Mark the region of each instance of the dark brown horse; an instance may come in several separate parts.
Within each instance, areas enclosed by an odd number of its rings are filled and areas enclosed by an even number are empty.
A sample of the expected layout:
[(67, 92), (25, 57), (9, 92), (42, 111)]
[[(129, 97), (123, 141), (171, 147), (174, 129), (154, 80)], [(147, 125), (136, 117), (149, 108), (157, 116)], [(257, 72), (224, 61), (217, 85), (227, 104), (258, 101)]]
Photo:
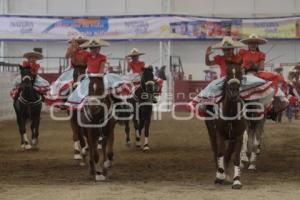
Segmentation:
[[(20, 66), (21, 78), (21, 91), (17, 99), (15, 99), (13, 104), (17, 119), (18, 126), (21, 137), (21, 148), (25, 150), (34, 149), (38, 149), (39, 126), (40, 124), (40, 115), (42, 107), (42, 97), (33, 87), (35, 79), (35, 75), (31, 74), (30, 68)], [(26, 123), (29, 119), (31, 122), (32, 139), (30, 144), (26, 132)]]
[[(155, 85), (152, 65), (147, 68), (145, 68), (141, 76), (141, 86), (135, 90), (134, 97), (127, 101), (132, 104), (133, 110), (133, 120), (135, 131), (136, 143), (136, 147), (141, 148), (141, 138), (142, 132), (144, 129), (144, 135), (145, 135), (143, 147), (143, 151), (150, 151), (149, 142), (149, 132), (151, 121), (152, 112), (153, 104), (153, 100), (156, 90), (157, 92), (157, 86)], [(126, 142), (129, 146), (130, 142), (130, 134), (129, 119), (125, 123)]]
[[(214, 155), (217, 170), (215, 184), (221, 184), (225, 183), (226, 179), (226, 172), (233, 153), (234, 159), (234, 172), (233, 183), (232, 187), (235, 189), (239, 189), (243, 186), (240, 181), (240, 155), (242, 144), (242, 137), (244, 132), (246, 128), (246, 124), (241, 112), (243, 106), (243, 102), (240, 98), (240, 84), (242, 77), (242, 70), (240, 64), (231, 63), (227, 62), (227, 78), (226, 76), (223, 92), (223, 98), (219, 105), (213, 107), (216, 114), (217, 118), (214, 120), (205, 121), (208, 131)], [(209, 107), (208, 110), (213, 110)], [(226, 140), (228, 143), (226, 146)]]
[[(105, 89), (104, 85), (103, 76), (99, 75), (100, 76), (90, 76), (89, 91), (86, 105), (81, 109), (79, 118), (80, 120), (80, 124), (86, 131), (86, 135), (89, 149), (90, 167), (90, 173), (95, 176), (95, 181), (103, 181), (106, 179), (107, 171), (112, 166), (113, 154), (114, 132), (115, 121), (112, 117), (112, 101), (110, 95), (105, 94)], [(101, 144), (102, 154), (102, 159), (100, 162), (100, 155), (98, 151), (99, 138), (102, 138)]]

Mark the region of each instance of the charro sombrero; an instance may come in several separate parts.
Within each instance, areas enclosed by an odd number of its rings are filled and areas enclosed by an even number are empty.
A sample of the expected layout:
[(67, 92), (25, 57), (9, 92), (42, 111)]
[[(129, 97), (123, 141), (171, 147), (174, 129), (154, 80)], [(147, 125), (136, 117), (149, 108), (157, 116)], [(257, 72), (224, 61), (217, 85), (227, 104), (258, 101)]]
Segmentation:
[(144, 55), (146, 54), (142, 52), (139, 52), (139, 50), (135, 48), (134, 48), (129, 52), (131, 53), (126, 56), (130, 57)]
[(258, 36), (255, 34), (251, 34), (249, 37), (241, 40), (239, 41), (245, 44), (253, 43), (258, 44), (260, 45), (268, 43), (267, 42), (267, 40)]
[(24, 54), (23, 53), (23, 57), (28, 59), (34, 57), (38, 60), (39, 60), (43, 59), (43, 55), (41, 53), (34, 51), (30, 51), (32, 52), (28, 52)]
[(106, 41), (99, 38), (95, 38), (97, 39), (92, 39), (86, 42), (81, 45), (80, 46), (80, 47), (85, 48), (101, 47), (106, 47), (111, 46), (109, 45), (111, 44)]
[(242, 43), (238, 41), (234, 41), (231, 37), (227, 36), (225, 36), (222, 41), (210, 47), (213, 49), (225, 49), (242, 48), (246, 46)]
[(78, 36), (75, 38), (73, 38), (68, 41), (68, 43), (70, 43), (74, 40), (80, 45), (88, 41), (88, 39), (87, 39), (82, 36)]

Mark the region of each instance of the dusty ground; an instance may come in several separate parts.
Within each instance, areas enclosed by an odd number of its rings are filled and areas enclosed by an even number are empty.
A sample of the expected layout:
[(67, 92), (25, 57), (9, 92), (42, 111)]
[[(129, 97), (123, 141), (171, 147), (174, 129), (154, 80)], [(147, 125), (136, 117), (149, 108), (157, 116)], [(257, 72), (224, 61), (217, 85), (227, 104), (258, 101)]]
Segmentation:
[(128, 149), (124, 143), (123, 127), (118, 126), (116, 132), (115, 159), (112, 179), (104, 183), (95, 183), (88, 173), (87, 167), (79, 167), (72, 159), (72, 149), (71, 134), (69, 123), (64, 121), (53, 121), (44, 113), (42, 120), (40, 139), (40, 152), (22, 152), (20, 149), (18, 132), (14, 121), (4, 121), (0, 123), (0, 199), (6, 200), (17, 199), (25, 200), (30, 199), (42, 200), (51, 199), (81, 199), (95, 199), (99, 200), (106, 199), (138, 200), (151, 199), (182, 199), (186, 200), (203, 199), (207, 200), (212, 199), (273, 199), (299, 199), (300, 193), (300, 124), (298, 120), (291, 123), (285, 122), (279, 126), (268, 121), (263, 144), (263, 152), (259, 159), (257, 172), (244, 171), (242, 175), (243, 189), (239, 191), (234, 191), (228, 186), (215, 186), (213, 182), (215, 172), (207, 135), (203, 122), (195, 120), (185, 121), (173, 121), (168, 113), (163, 115), (163, 121), (154, 121), (151, 128), (151, 152), (144, 153), (132, 147)]

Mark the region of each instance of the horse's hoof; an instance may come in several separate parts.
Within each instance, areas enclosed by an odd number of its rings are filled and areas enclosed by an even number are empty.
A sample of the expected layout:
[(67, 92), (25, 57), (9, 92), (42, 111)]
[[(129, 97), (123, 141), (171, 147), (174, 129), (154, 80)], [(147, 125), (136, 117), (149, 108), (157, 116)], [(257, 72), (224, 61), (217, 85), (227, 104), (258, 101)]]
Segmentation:
[(245, 155), (241, 155), (241, 161), (244, 162), (249, 162), (249, 158)]
[(248, 168), (248, 170), (254, 170), (252, 171), (256, 170), (256, 165), (252, 164), (250, 164)]
[(84, 161), (80, 161), (79, 164), (79, 166), (83, 167), (87, 165), (86, 164)]
[(135, 145), (136, 145), (136, 148), (141, 148), (141, 142), (139, 141), (137, 141)]
[(32, 148), (33, 147), (29, 144), (25, 144), (24, 147), (25, 150), (31, 150)]
[(215, 184), (219, 185), (223, 185), (225, 180), (226, 179), (220, 179), (216, 178), (214, 182)]
[(104, 168), (109, 169), (112, 167), (112, 161), (108, 160), (107, 159), (104, 163)]
[(147, 145), (145, 145), (143, 149), (144, 152), (146, 152), (150, 151), (150, 147)]
[(88, 147), (84, 148), (81, 150), (81, 154), (84, 156), (86, 156), (88, 153), (88, 148), (86, 148)]
[(74, 154), (74, 160), (82, 160), (82, 158), (81, 154)]
[(242, 189), (242, 185), (240, 181), (239, 180), (235, 180), (232, 186), (232, 189)]
[(106, 177), (102, 174), (97, 174), (96, 176), (95, 174), (95, 179), (97, 182), (100, 181), (105, 181), (106, 179)]
[(128, 148), (131, 147), (131, 141), (126, 141), (126, 145)]

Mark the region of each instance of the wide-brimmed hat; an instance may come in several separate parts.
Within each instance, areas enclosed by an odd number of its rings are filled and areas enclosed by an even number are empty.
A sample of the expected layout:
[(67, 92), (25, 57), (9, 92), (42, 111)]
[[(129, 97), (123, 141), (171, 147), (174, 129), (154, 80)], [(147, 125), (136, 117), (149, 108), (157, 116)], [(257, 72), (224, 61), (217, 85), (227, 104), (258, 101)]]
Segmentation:
[(135, 48), (134, 48), (129, 52), (131, 53), (126, 56), (130, 57), (144, 55), (146, 54), (142, 52), (139, 52), (139, 50)]
[(75, 38), (73, 38), (68, 41), (68, 43), (70, 43), (74, 40), (80, 45), (90, 40), (87, 40), (89, 39), (82, 37), (84, 36), (78, 36)]
[(31, 51), (31, 52), (24, 53), (23, 56), (23, 57), (28, 59), (34, 57), (38, 60), (39, 60), (43, 59), (43, 55), (40, 53), (35, 51)]
[(80, 47), (85, 48), (101, 47), (106, 47), (111, 46), (109, 45), (111, 44), (106, 41), (99, 38), (94, 39), (96, 38), (92, 39), (86, 42), (81, 45), (80, 46)]
[(238, 41), (234, 41), (231, 37), (227, 36), (225, 36), (222, 41), (210, 47), (213, 49), (225, 49), (242, 48), (246, 46), (242, 43)]
[(249, 37), (241, 40), (239, 41), (245, 44), (253, 43), (258, 44), (260, 45), (268, 43), (267, 42), (267, 40), (258, 36), (255, 34), (251, 34)]

